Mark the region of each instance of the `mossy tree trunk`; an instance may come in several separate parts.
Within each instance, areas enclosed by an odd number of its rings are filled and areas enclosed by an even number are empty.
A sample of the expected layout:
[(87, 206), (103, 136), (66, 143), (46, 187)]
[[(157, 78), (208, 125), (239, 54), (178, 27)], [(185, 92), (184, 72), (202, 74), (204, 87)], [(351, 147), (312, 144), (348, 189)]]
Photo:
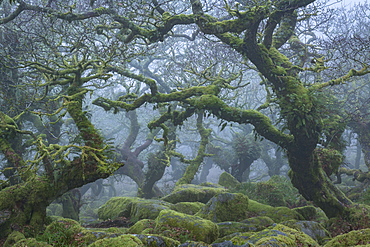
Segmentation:
[[(46, 223), (46, 207), (53, 201), (67, 192), (73, 189), (94, 181), (100, 178), (104, 178), (109, 176), (115, 168), (112, 163), (104, 162), (107, 158), (105, 152), (106, 146), (100, 134), (91, 123), (86, 113), (82, 109), (82, 103), (88, 90), (83, 87), (83, 83), (87, 81), (81, 78), (81, 73), (75, 71), (74, 75), (70, 77), (70, 83), (65, 96), (63, 106), (72, 118), (83, 141), (83, 145), (79, 148), (80, 154), (71, 159), (62, 151), (66, 151), (72, 147), (55, 145), (45, 145), (40, 137), (36, 139), (40, 159), (33, 165), (43, 167), (41, 176), (36, 171), (28, 170), (28, 166), (21, 156), (14, 152), (9, 142), (12, 136), (0, 134), (0, 148), (6, 159), (12, 162), (16, 168), (21, 180), (18, 184), (7, 187), (0, 191), (0, 212), (2, 219), (0, 226), (0, 238), (3, 238), (13, 230), (23, 231), (28, 237), (40, 233)], [(13, 135), (28, 134), (30, 132), (20, 130), (14, 125), (5, 122), (3, 121), (10, 118), (4, 114), (0, 114), (3, 116), (1, 122), (0, 133), (9, 133), (9, 128), (11, 128)]]
[[(229, 45), (252, 62), (271, 85), (279, 106), (281, 115), (284, 119), (293, 139), (289, 140), (272, 135), (267, 135), (266, 130), (259, 131), (258, 126), (254, 124), (257, 132), (286, 149), (291, 170), (291, 178), (293, 184), (307, 200), (310, 200), (322, 208), (329, 217), (339, 216), (346, 212), (351, 201), (345, 197), (343, 193), (332, 184), (315, 158), (314, 151), (319, 141), (319, 137), (322, 128), (313, 92), (324, 85), (308, 87), (298, 78), (300, 69), (296, 67), (282, 54), (277, 50), (292, 36), (297, 20), (296, 8), (306, 6), (314, 0), (298, 1), (280, 1), (275, 5), (276, 11), (271, 12), (261, 6), (253, 12), (239, 13), (239, 18), (235, 21), (230, 21), (229, 25), (216, 20), (203, 13), (200, 1), (192, 0), (193, 13), (198, 16), (197, 24), (203, 32), (217, 36), (221, 41)], [(261, 22), (264, 18), (267, 23), (262, 39), (257, 35)], [(231, 32), (243, 33), (244, 38), (232, 35)], [(243, 21), (243, 17), (249, 18)], [(232, 26), (230, 22), (236, 22)]]

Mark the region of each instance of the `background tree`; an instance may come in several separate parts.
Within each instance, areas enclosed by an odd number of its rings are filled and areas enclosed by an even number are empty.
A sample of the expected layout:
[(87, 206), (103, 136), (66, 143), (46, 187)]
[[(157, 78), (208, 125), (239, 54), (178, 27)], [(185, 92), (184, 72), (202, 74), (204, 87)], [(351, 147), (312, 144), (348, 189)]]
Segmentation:
[[(325, 128), (324, 122), (336, 119), (325, 111), (329, 98), (322, 97), (322, 92), (330, 86), (339, 85), (351, 78), (369, 73), (367, 66), (356, 67), (334, 77), (322, 77), (323, 72), (326, 68), (326, 59), (310, 51), (311, 43), (303, 42), (304, 34), (312, 38), (312, 34), (299, 33), (296, 27), (300, 20), (306, 20), (317, 7), (314, 0), (283, 0), (257, 3), (246, 1), (233, 2), (207, 1), (205, 6), (200, 0), (159, 2), (155, 1), (128, 1), (124, 2), (104, 1), (71, 1), (27, 2), (19, 0), (0, 21), (1, 26), (12, 28), (26, 37), (21, 43), (30, 48), (15, 59), (18, 63), (12, 65), (13, 59), (4, 55), (3, 65), (19, 70), (18, 88), (24, 87), (33, 96), (30, 100), (32, 107), (22, 107), (16, 115), (0, 113), (0, 148), (5, 159), (10, 162), (18, 181), (13, 185), (6, 180), (0, 194), (0, 212), (7, 217), (0, 227), (0, 231), (3, 236), (13, 229), (30, 225), (37, 233), (45, 223), (45, 208), (49, 203), (69, 190), (111, 175), (124, 164), (115, 162), (114, 148), (105, 140), (93, 121), (91, 102), (107, 110), (119, 111), (124, 110), (133, 115), (135, 110), (149, 105), (159, 110), (159, 116), (148, 123), (148, 128), (154, 131), (161, 127), (162, 149), (156, 150), (160, 159), (175, 156), (188, 165), (183, 177), (176, 183), (190, 183), (207, 155), (206, 150), (211, 134), (207, 121), (219, 118), (222, 130), (232, 123), (253, 125), (256, 134), (278, 145), (286, 151), (292, 183), (306, 199), (315, 202), (329, 217), (350, 216), (352, 203), (330, 180), (324, 170), (322, 157), (326, 158), (330, 151), (324, 146), (318, 156), (317, 147), (326, 141), (329, 133)], [(169, 132), (195, 118), (199, 141), (198, 150), (192, 158), (181, 154)], [(68, 130), (70, 123), (74, 131), (60, 138), (57, 143), (49, 143), (44, 135), (38, 135), (35, 117), (28, 121), (29, 125), (17, 124), (21, 117), (29, 113), (39, 117), (45, 127), (59, 122), (61, 133)], [(265, 92), (257, 95), (265, 100), (257, 107), (251, 107), (239, 98), (251, 92), (255, 93), (256, 84), (254, 80), (249, 81), (252, 74), (263, 79), (259, 85)], [(104, 89), (117, 87), (120, 79), (140, 90), (117, 99), (108, 94), (99, 95)], [(11, 140), (22, 137), (32, 140), (25, 152), (17, 153), (11, 145)], [(143, 187), (151, 187), (159, 175), (146, 172)], [(206, 47), (208, 59), (198, 59), (200, 46)], [(168, 48), (160, 44), (172, 41), (178, 37), (182, 42)], [(132, 153), (132, 144), (125, 146), (127, 156)], [(158, 167), (157, 160), (150, 160), (149, 167)], [(152, 61), (146, 65), (136, 59)], [(211, 60), (218, 55), (220, 59), (215, 63)], [(194, 51), (189, 56), (185, 56), (187, 51)], [(45, 109), (39, 105), (52, 106)], [(25, 18), (28, 25), (23, 25)]]

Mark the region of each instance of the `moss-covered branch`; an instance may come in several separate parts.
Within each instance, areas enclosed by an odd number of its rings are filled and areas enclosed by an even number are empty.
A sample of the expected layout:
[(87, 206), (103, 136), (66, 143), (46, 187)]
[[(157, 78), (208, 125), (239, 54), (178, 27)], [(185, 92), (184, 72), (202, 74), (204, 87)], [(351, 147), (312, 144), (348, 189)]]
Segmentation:
[(353, 180), (355, 180), (361, 182), (370, 181), (370, 173), (368, 172), (364, 172), (359, 169), (350, 169), (343, 167), (341, 167), (338, 172), (338, 176), (339, 175), (345, 174), (349, 176), (353, 176)]
[(20, 3), (14, 12), (13, 12), (9, 15), (5, 17), (0, 19), (0, 24), (5, 24), (13, 20), (21, 13), (26, 9), (26, 4), (23, 2), (21, 2), (21, 5)]
[(245, 110), (238, 108), (230, 106), (224, 102), (219, 98), (213, 95), (202, 95), (200, 97), (188, 100), (188, 103), (199, 109), (206, 109), (216, 116), (227, 121), (238, 122), (236, 123), (245, 124), (249, 123), (254, 126), (257, 133), (269, 140), (278, 144), (284, 148), (286, 148), (291, 144), (293, 140), (293, 136), (285, 134), (272, 125), (271, 120), (266, 116), (260, 112), (255, 110)]
[(194, 23), (194, 19), (193, 15), (187, 15), (183, 14), (175, 15), (171, 15), (167, 12), (162, 13), (162, 23), (157, 27), (153, 29), (149, 29), (143, 28), (137, 25), (124, 16), (115, 15), (113, 18), (116, 21), (122, 24), (122, 28), (126, 28), (131, 30), (131, 33), (125, 38), (124, 42), (129, 43), (136, 37), (146, 38), (149, 42), (153, 43), (159, 41), (163, 41), (165, 37), (168, 33), (175, 25), (184, 24), (189, 24)]
[(115, 11), (114, 10), (102, 7), (97, 8), (87, 12), (81, 13), (75, 13), (71, 11), (63, 13), (48, 7), (40, 7), (35, 5), (27, 4), (22, 1), (21, 0), (21, 5), (23, 5), (23, 10), (27, 10), (32, 11), (39, 12), (51, 15), (57, 18), (65, 20), (70, 22), (74, 21), (83, 20), (104, 15), (110, 15), (115, 13)]
[(326, 87), (331, 86), (338, 85), (346, 83), (349, 79), (355, 76), (362, 76), (370, 73), (370, 69), (366, 66), (365, 66), (360, 70), (351, 69), (351, 70), (346, 74), (341, 77), (334, 79), (331, 80), (324, 83), (317, 84), (313, 84), (310, 88), (310, 90), (319, 90)]

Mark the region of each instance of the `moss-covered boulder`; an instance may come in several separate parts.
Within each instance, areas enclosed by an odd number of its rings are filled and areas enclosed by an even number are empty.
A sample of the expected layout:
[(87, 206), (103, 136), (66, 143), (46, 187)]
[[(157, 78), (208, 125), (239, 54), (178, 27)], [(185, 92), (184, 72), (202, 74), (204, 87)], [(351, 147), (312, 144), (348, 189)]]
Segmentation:
[(36, 240), (35, 238), (29, 238), (25, 239), (22, 239), (13, 245), (13, 247), (51, 247), (54, 245), (51, 245), (45, 242)]
[(246, 224), (247, 224), (255, 227), (261, 229), (261, 230), (270, 226), (275, 223), (270, 217), (266, 216), (257, 216), (255, 217), (251, 217), (240, 222)]
[(106, 220), (111, 219), (115, 219), (119, 217), (126, 217), (130, 216), (131, 210), (132, 201), (136, 199), (135, 197), (113, 197), (110, 199), (98, 209), (98, 217), (101, 219)]
[(247, 218), (248, 208), (248, 197), (240, 193), (220, 193), (209, 200), (207, 203), (196, 215), (205, 219), (208, 219), (214, 222), (235, 221), (240, 221)]
[(158, 235), (154, 235), (136, 234), (138, 235), (134, 235), (141, 240), (145, 247), (176, 247), (180, 245), (180, 242), (171, 238), (166, 237)]
[(100, 207), (98, 211), (98, 215), (100, 219), (105, 220), (111, 219), (115, 219), (119, 217), (128, 217), (133, 222), (143, 219), (155, 219), (158, 215), (161, 210), (168, 209), (172, 206), (170, 203), (159, 200), (144, 199), (140, 198), (132, 197), (113, 197)]
[(267, 216), (271, 218), (275, 223), (279, 223), (285, 221), (293, 219), (296, 220), (303, 220), (303, 217), (297, 212), (293, 210), (286, 207), (273, 207), (268, 205), (262, 204), (253, 200), (249, 200), (248, 212), (248, 216), (252, 217), (259, 216)]
[(59, 220), (54, 221), (46, 227), (46, 228), (42, 235), (36, 237), (37, 240), (49, 243), (49, 244), (58, 243), (58, 246), (67, 246), (78, 238), (79, 233), (83, 231), (84, 229), (77, 221), (70, 219), (62, 218), (57, 219)]
[(123, 228), (119, 228), (114, 227), (110, 228), (103, 228), (89, 229), (85, 229), (81, 232), (78, 235), (78, 242), (83, 243), (84, 246), (91, 244), (101, 239), (119, 237), (117, 236), (123, 235), (127, 233), (127, 229)]
[(145, 230), (147, 234), (148, 233), (152, 230), (154, 229), (156, 223), (155, 220), (149, 219), (144, 219), (137, 222), (132, 226), (129, 228), (127, 232), (133, 234), (139, 234), (143, 233), (144, 229)]
[(181, 213), (173, 210), (162, 210), (156, 219), (155, 231), (162, 234), (162, 235), (170, 237), (180, 241), (180, 242), (184, 242), (188, 240), (202, 241), (206, 243), (211, 243), (218, 238), (219, 234), (217, 225), (211, 221), (195, 216)]
[(197, 213), (205, 204), (200, 202), (178, 202), (180, 203), (173, 204), (170, 208), (170, 209), (183, 213), (193, 215)]
[(305, 202), (304, 198), (299, 194), (298, 190), (294, 187), (289, 179), (285, 177), (276, 175), (271, 177), (268, 181), (256, 182), (258, 183), (252, 182), (242, 183), (234, 188), (230, 189), (231, 192), (237, 192), (245, 194), (251, 199), (259, 202), (265, 204), (276, 207), (280, 206), (295, 205)]
[(3, 245), (3, 247), (11, 247), (17, 242), (23, 239), (25, 239), (25, 238), (24, 234), (18, 231), (14, 231), (10, 234), (9, 234), (6, 240)]
[(219, 237), (221, 238), (228, 235), (239, 232), (255, 232), (260, 231), (274, 224), (274, 222), (271, 218), (264, 216), (260, 216), (256, 217), (250, 218), (240, 222), (225, 222), (217, 223), (217, 224), (219, 228)]
[(144, 245), (139, 238), (133, 235), (132, 235), (126, 234), (128, 235), (122, 235), (117, 237), (111, 238), (107, 238), (101, 239), (87, 246), (92, 247), (111, 247), (115, 246), (136, 247), (144, 247)]
[(235, 245), (252, 244), (252, 246), (259, 246), (294, 247), (300, 246), (305, 247), (319, 247), (318, 243), (310, 237), (302, 232), (296, 230), (280, 224), (277, 224), (269, 228), (256, 233), (246, 233), (233, 237), (230, 241)]
[(329, 232), (325, 229), (323, 225), (317, 222), (313, 221), (301, 221), (289, 220), (291, 221), (282, 222), (281, 224), (297, 230), (302, 232), (308, 235), (320, 244), (323, 244), (327, 239), (331, 238), (331, 236)]
[(346, 247), (362, 245), (366, 245), (366, 246), (370, 245), (370, 229), (360, 229), (362, 230), (357, 230), (349, 232), (345, 234), (339, 235), (335, 237), (324, 245), (324, 247)]
[(188, 241), (180, 245), (178, 246), (180, 247), (212, 247), (212, 245), (207, 244), (207, 243), (195, 241)]
[(319, 208), (312, 206), (302, 206), (304, 207), (299, 207), (291, 209), (302, 215), (303, 219), (309, 221), (315, 221), (320, 223), (324, 223), (328, 221), (328, 218), (323, 211)]
[(204, 186), (191, 184), (187, 184), (175, 187), (174, 191), (168, 195), (162, 198), (161, 199), (167, 202), (169, 202), (175, 204), (181, 202), (199, 202), (206, 203), (214, 196), (220, 193), (227, 192), (227, 190), (223, 188), (215, 187)]
[(238, 186), (240, 186), (240, 182), (234, 177), (229, 173), (225, 172), (224, 172), (220, 175), (219, 179), (218, 184), (225, 187), (226, 188), (234, 188)]

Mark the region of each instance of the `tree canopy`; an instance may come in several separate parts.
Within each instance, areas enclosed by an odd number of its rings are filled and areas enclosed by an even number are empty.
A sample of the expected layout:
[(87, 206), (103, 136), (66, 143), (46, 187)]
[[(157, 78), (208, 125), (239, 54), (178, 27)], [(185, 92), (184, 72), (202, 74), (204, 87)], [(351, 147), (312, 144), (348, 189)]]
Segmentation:
[[(241, 1), (207, 1), (195, 0), (183, 1), (131, 0), (122, 2), (109, 0), (83, 1), (30, 1), (0, 1), (2, 6), (0, 24), (1, 63), (0, 150), (4, 159), (0, 195), (0, 212), (6, 219), (0, 225), (0, 237), (7, 235), (15, 224), (22, 228), (28, 224), (36, 234), (45, 224), (46, 208), (52, 201), (70, 190), (119, 172), (129, 175), (139, 184), (143, 196), (151, 197), (159, 192), (153, 187), (173, 156), (188, 165), (184, 174), (176, 183), (191, 183), (205, 158), (213, 156), (206, 151), (212, 140), (212, 130), (207, 121), (218, 121), (222, 130), (233, 123), (252, 126), (253, 130), (241, 132), (233, 141), (239, 160), (239, 167), (259, 157), (262, 151), (249, 149), (253, 137), (267, 139), (285, 151), (291, 169), (289, 175), (293, 184), (306, 199), (315, 203), (330, 217), (342, 215), (351, 216), (353, 203), (332, 182), (329, 177), (342, 162), (340, 136), (348, 124), (361, 136), (364, 147), (370, 137), (356, 122), (356, 114), (352, 115), (350, 123), (345, 122), (343, 112), (333, 106), (338, 98), (331, 97), (329, 89), (340, 88), (349, 81), (369, 74), (368, 61), (357, 59), (336, 73), (325, 73), (336, 64), (325, 51), (330, 50), (341, 58), (344, 54), (328, 49), (316, 39), (316, 34), (327, 25), (328, 19), (317, 13), (325, 13), (327, 3), (313, 0)], [(175, 132), (190, 121), (195, 121), (198, 149), (191, 158), (177, 150), (179, 139)], [(126, 116), (117, 126), (125, 125), (131, 127), (123, 140), (110, 140), (100, 129), (117, 115)], [(149, 170), (145, 172), (139, 156), (154, 140), (161, 144), (148, 161)], [(147, 125), (145, 143), (139, 145), (135, 142), (140, 134), (137, 112), (146, 117), (140, 118)], [(328, 157), (337, 157), (329, 169), (324, 164)], [(361, 94), (363, 102), (368, 102), (368, 96)], [(356, 109), (365, 114), (366, 107)]]

